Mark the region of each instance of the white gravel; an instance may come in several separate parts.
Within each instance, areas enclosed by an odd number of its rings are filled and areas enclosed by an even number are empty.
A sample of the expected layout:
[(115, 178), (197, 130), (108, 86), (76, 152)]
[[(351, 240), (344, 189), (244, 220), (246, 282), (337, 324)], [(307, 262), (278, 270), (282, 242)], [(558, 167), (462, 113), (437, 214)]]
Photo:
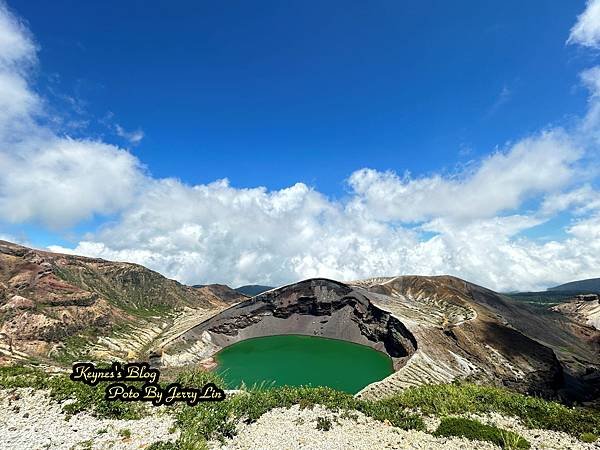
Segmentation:
[[(66, 416), (62, 411), (62, 406), (49, 398), (47, 392), (30, 389), (0, 390), (0, 450), (72, 449), (109, 449), (118, 450), (143, 448), (153, 442), (163, 440), (175, 440), (179, 434), (169, 432), (173, 424), (173, 419), (166, 415), (152, 415), (139, 420), (120, 420), (98, 419), (86, 413), (82, 413), (72, 416), (68, 421)], [(127, 437), (118, 433), (122, 430), (130, 430), (131, 436)]]
[[(289, 409), (277, 408), (264, 415), (257, 421), (248, 425), (243, 424), (238, 426), (238, 435), (225, 443), (211, 442), (211, 449), (231, 450), (236, 449), (325, 449), (329, 450), (356, 449), (372, 450), (377, 449), (442, 449), (447, 450), (470, 449), (498, 449), (499, 447), (486, 442), (475, 442), (460, 438), (438, 438), (420, 431), (405, 431), (372, 419), (358, 412), (352, 412), (353, 418), (348, 418), (342, 413), (334, 413), (318, 406), (311, 409), (301, 409), (296, 405)], [(328, 418), (333, 425), (329, 431), (317, 430), (317, 417)]]
[[(413, 449), (474, 450), (497, 449), (500, 448), (488, 442), (472, 441), (461, 438), (438, 438), (427, 433), (413, 430), (404, 431), (370, 418), (358, 412), (352, 412), (352, 419), (343, 413), (335, 413), (320, 407), (309, 409), (301, 409), (296, 405), (289, 409), (277, 408), (264, 415), (255, 423), (237, 425), (238, 434), (224, 443), (210, 442), (211, 450), (221, 450), (254, 449), (258, 450), (283, 449), (317, 449), (321, 450), (348, 449)], [(600, 440), (592, 444), (584, 443), (565, 433), (544, 430), (528, 429), (521, 424), (517, 418), (505, 417), (497, 413), (484, 416), (465, 416), (518, 433), (530, 442), (532, 450), (600, 450)], [(440, 422), (438, 417), (424, 417), (427, 432), (434, 432)], [(317, 417), (329, 418), (333, 427), (328, 431), (317, 430)]]

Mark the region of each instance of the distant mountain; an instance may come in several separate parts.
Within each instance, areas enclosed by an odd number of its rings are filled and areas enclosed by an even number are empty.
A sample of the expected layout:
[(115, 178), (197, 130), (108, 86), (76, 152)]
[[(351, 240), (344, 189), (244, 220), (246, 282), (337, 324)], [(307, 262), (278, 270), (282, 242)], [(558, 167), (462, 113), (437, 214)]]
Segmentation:
[(273, 289), (274, 288), (270, 286), (258, 285), (245, 285), (237, 288), (235, 288), (235, 291), (248, 296), (253, 296), (258, 295), (266, 291)]
[(592, 279), (580, 280), (567, 283), (554, 287), (546, 289), (549, 291), (576, 291), (580, 293), (586, 293), (590, 292), (595, 293), (600, 293), (600, 278), (594, 278)]
[(222, 284), (210, 284), (206, 285), (195, 285), (191, 287), (199, 289), (205, 292), (209, 292), (213, 294), (217, 297), (222, 301), (229, 303), (236, 303), (244, 300), (249, 296), (241, 292), (233, 289), (226, 285)]

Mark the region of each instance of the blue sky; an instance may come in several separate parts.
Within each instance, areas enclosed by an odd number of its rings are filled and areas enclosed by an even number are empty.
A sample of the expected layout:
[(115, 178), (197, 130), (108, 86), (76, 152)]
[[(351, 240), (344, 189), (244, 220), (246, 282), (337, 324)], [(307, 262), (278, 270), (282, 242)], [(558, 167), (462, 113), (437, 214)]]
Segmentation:
[[(599, 276), (600, 260), (581, 252), (593, 250), (598, 226), (598, 188), (595, 102), (600, 20), (595, 1), (465, 2), (177, 2), (76, 2), (8, 1), (0, 25), (0, 57), (4, 47), (5, 92), (21, 92), (11, 87), (16, 75), (25, 85), (21, 95), (5, 96), (14, 111), (0, 120), (1, 137), (0, 205), (11, 211), (0, 215), (0, 235), (35, 246), (139, 262), (184, 282), (281, 283), (316, 275), (344, 278), (411, 273), (452, 273), (497, 289), (536, 288), (578, 277)], [(547, 258), (558, 261), (548, 268)]]

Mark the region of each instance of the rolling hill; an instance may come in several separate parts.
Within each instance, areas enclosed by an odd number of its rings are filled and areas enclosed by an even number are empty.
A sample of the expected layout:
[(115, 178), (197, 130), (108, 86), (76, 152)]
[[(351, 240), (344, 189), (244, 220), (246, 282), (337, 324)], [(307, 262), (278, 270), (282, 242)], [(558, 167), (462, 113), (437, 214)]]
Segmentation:
[(600, 278), (595, 278), (591, 279), (588, 279), (570, 282), (557, 286), (548, 289), (548, 291), (556, 292), (560, 292), (564, 291), (580, 293), (600, 293)]

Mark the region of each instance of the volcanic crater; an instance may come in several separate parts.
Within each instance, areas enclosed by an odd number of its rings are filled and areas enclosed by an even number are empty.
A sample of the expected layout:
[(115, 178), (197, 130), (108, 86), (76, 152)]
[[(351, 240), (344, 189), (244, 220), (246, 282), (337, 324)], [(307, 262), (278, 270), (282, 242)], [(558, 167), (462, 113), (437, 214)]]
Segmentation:
[(178, 359), (187, 360), (186, 356), (197, 351), (210, 366), (210, 357), (223, 348), (244, 340), (253, 338), (288, 334), (303, 335), (338, 339), (368, 346), (385, 353), (392, 359), (395, 371), (400, 369), (417, 349), (417, 340), (404, 324), (390, 313), (376, 306), (365, 295), (345, 284), (330, 279), (311, 279), (265, 292), (231, 307), (189, 330), (163, 348), (163, 364), (178, 365)]
[(306, 280), (265, 292), (222, 311), (178, 335), (155, 350), (163, 367), (184, 366), (198, 363), (208, 368), (214, 368), (217, 364), (213, 356), (224, 348), (247, 339), (280, 335), (303, 335), (337, 339), (365, 345), (387, 354), (393, 361), (394, 373), (383, 380), (368, 385), (358, 394), (366, 398), (381, 398), (406, 387), (431, 383), (447, 383), (459, 379), (509, 386), (519, 391), (554, 397), (563, 384), (563, 370), (552, 349), (514, 329), (503, 320), (498, 307), (504, 300), (497, 294), (453, 277), (444, 276), (436, 277), (402, 276), (364, 280), (345, 283), (322, 278)]

